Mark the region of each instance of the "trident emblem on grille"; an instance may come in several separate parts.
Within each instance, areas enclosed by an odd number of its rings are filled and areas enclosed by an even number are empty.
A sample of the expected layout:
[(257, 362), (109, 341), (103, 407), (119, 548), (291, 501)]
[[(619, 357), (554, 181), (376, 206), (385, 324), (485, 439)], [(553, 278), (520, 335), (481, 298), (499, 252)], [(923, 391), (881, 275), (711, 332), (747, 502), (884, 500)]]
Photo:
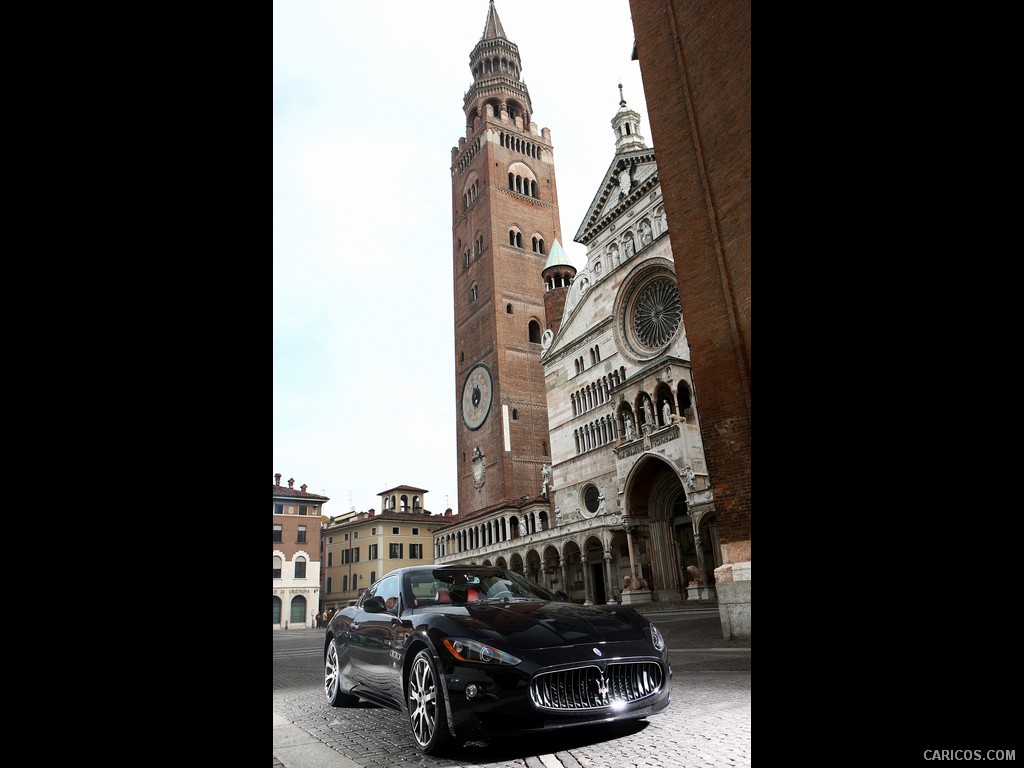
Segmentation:
[(596, 680), (593, 681), (596, 686), (596, 705), (601, 706), (608, 705), (609, 701), (608, 696), (609, 688), (605, 679), (604, 672), (602, 669), (599, 673), (600, 677)]

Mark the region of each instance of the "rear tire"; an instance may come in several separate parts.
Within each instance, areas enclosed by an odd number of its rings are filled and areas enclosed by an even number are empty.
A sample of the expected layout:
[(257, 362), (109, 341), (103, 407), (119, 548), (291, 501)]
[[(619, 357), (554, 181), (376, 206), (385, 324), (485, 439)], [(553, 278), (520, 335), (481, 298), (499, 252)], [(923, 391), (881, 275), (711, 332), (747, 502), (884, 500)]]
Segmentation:
[(438, 755), (452, 740), (448, 728), (446, 704), (440, 676), (430, 652), (426, 649), (421, 649), (414, 659), (410, 672), (406, 691), (411, 731), (415, 741), (422, 752), (429, 755)]
[(325, 655), (324, 678), (324, 687), (327, 700), (330, 706), (337, 707), (352, 706), (358, 702), (358, 697), (345, 693), (341, 691), (341, 666), (340, 661), (341, 655), (336, 638), (332, 638)]

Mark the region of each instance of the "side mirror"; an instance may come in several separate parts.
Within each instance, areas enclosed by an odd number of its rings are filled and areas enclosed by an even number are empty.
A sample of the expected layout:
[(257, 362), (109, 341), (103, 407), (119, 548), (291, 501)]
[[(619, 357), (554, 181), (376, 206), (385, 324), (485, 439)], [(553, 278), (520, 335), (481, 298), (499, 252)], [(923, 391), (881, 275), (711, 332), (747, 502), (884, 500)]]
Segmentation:
[(386, 613), (387, 611), (385, 604), (384, 599), (377, 595), (367, 598), (362, 605), (362, 610), (368, 613)]

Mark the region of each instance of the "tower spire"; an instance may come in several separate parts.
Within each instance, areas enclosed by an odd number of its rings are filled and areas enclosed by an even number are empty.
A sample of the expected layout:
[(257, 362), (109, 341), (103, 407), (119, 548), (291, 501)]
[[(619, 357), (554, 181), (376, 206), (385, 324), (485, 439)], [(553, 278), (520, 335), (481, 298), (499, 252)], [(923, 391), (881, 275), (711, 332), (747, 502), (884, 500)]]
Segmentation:
[(481, 39), (505, 38), (505, 34), (499, 18), (494, 4), (494, 0), (489, 0), (489, 8), (484, 30)]
[(619, 108), (611, 121), (612, 128), (616, 135), (616, 153), (647, 148), (644, 137), (640, 135), (640, 117), (639, 113), (628, 107), (623, 94), (623, 87), (621, 82), (618, 86), (620, 93)]

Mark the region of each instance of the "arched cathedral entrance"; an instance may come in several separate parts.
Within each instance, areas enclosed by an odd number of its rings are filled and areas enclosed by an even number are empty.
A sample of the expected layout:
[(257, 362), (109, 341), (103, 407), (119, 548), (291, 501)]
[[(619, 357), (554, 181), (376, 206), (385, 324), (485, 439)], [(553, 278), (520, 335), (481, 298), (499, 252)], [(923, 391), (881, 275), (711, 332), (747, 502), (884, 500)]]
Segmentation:
[(641, 458), (634, 467), (627, 481), (625, 492), (625, 510), (629, 520), (633, 539), (633, 555), (637, 575), (646, 579), (656, 601), (679, 602), (687, 599), (687, 586), (693, 577), (686, 567), (693, 564), (703, 573), (712, 572), (721, 559), (717, 552), (717, 532), (714, 527), (713, 510), (696, 522), (703, 527), (697, 537), (685, 489), (675, 468), (662, 458), (650, 454)]

